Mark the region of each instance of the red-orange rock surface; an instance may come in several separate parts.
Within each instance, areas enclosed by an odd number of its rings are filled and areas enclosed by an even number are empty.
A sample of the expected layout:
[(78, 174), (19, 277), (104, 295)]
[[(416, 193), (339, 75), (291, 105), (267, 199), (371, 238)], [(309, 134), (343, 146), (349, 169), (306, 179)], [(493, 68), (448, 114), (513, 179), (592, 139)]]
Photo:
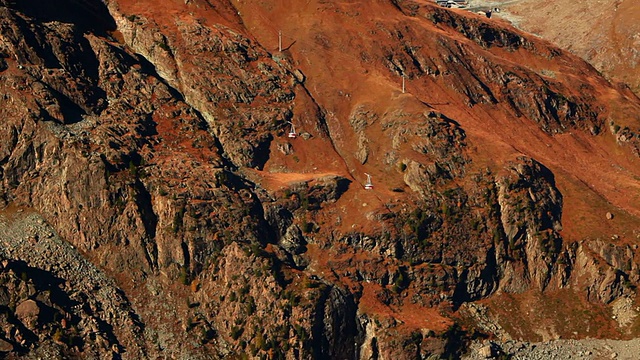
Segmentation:
[[(549, 337), (621, 337), (637, 331), (604, 316), (615, 299), (635, 300), (639, 274), (636, 256), (640, 205), (640, 100), (630, 92), (613, 87), (585, 62), (541, 40), (475, 14), (441, 8), (424, 1), (327, 2), (241, 1), (68, 1), (69, 12), (40, 1), (0, 2), (0, 138), (0, 242), (0, 256), (8, 261), (0, 275), (10, 279), (21, 265), (25, 275), (0, 288), (0, 304), (5, 314), (0, 335), (11, 355), (144, 358), (411, 358), (460, 354), (473, 336), (522, 335), (533, 341), (541, 332)], [(543, 293), (556, 300), (577, 295), (582, 302), (559, 310), (565, 320), (589, 311), (600, 325), (598, 335), (568, 321), (560, 324), (549, 314), (538, 327), (530, 327), (534, 314), (507, 318), (500, 301), (525, 308)], [(24, 324), (15, 306), (29, 300), (54, 315)], [(489, 327), (463, 310), (471, 302), (481, 303), (505, 331)], [(37, 297), (44, 292), (58, 293), (47, 303)], [(374, 190), (365, 190), (366, 173), (372, 175)], [(278, 50), (278, 31), (282, 32), (282, 51)], [(299, 135), (290, 139), (291, 122)]]

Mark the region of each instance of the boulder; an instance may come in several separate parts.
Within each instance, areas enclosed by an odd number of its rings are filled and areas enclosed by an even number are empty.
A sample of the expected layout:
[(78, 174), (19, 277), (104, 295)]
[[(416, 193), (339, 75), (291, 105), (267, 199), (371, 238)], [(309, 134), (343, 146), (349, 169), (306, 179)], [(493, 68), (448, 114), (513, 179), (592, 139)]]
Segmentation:
[(306, 252), (306, 245), (307, 243), (300, 229), (297, 225), (292, 225), (287, 229), (285, 234), (280, 240), (280, 244), (288, 253), (296, 255)]
[(493, 349), (491, 345), (492, 344), (487, 344), (478, 350), (479, 355), (483, 358), (487, 358), (488, 359), (493, 357), (494, 356)]
[(29, 329), (33, 329), (37, 323), (40, 313), (41, 309), (39, 305), (36, 301), (29, 299), (23, 301), (16, 307), (15, 314), (18, 319)]

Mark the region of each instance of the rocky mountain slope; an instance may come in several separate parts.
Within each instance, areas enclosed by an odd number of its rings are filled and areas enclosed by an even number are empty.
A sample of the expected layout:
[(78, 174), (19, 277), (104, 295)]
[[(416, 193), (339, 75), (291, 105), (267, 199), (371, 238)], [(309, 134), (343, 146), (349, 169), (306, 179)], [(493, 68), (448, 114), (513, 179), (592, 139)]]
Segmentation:
[[(621, 338), (637, 335), (638, 240), (640, 236), (640, 100), (630, 91), (613, 86), (586, 63), (544, 41), (478, 15), (445, 9), (426, 1), (174, 1), (165, 2), (76, 0), (54, 5), (43, 1), (0, 1), (0, 118), (0, 206), (0, 280), (0, 352), (9, 357), (112, 358), (171, 358), (405, 359), (460, 356), (473, 339), (545, 341), (560, 338)], [(374, 190), (365, 190), (366, 173), (373, 177)], [(292, 123), (299, 136), (289, 138)]]
[(586, 60), (606, 76), (614, 81), (628, 85), (636, 94), (640, 93), (640, 27), (637, 20), (640, 15), (640, 4), (632, 0), (610, 0), (602, 1), (590, 0), (577, 2), (562, 0), (541, 2), (528, 0), (508, 1), (474, 0), (474, 5), (492, 5), (502, 7), (504, 11), (499, 15), (513, 21), (520, 28), (548, 39)]

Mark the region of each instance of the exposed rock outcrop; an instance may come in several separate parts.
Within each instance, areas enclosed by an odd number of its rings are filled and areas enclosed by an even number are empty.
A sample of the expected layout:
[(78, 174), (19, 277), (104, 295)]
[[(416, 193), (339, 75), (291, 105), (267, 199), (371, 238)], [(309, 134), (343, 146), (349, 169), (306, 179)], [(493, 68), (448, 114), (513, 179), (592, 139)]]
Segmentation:
[[(553, 269), (562, 248), (562, 239), (558, 232), (563, 228), (560, 221), (562, 213), (562, 196), (556, 187), (553, 175), (546, 167), (532, 159), (520, 158), (518, 162), (509, 166), (510, 173), (506, 176), (499, 179), (497, 183), (498, 197), (498, 202), (500, 206), (500, 217), (506, 238), (506, 256), (514, 261), (506, 261), (501, 287), (508, 291), (523, 291), (533, 284), (542, 290), (546, 287), (551, 279)], [(513, 268), (522, 265), (527, 266), (522, 270)]]
[[(548, 150), (533, 143), (530, 149), (515, 150), (515, 135), (490, 134), (500, 124), (516, 124), (539, 138), (568, 143), (559, 133), (576, 131), (585, 153), (603, 147), (600, 137), (616, 135), (622, 154), (633, 153), (637, 138), (630, 128), (600, 133), (609, 106), (598, 97), (605, 92), (630, 115), (640, 104), (619, 94), (586, 66), (569, 64), (575, 59), (519, 32), (426, 4), (381, 1), (369, 4), (313, 3), (324, 11), (310, 12), (299, 3), (289, 3), (286, 17), (298, 16), (309, 32), (299, 31), (289, 47), (277, 53), (264, 44), (271, 27), (283, 25), (275, 3), (208, 1), (154, 3), (119, 0), (70, 2), (74, 10), (66, 13), (40, 1), (0, 1), (0, 187), (0, 352), (16, 357), (153, 358), (321, 358), (404, 359), (459, 356), (470, 337), (498, 335), (507, 339), (506, 328), (490, 323), (465, 324), (456, 317), (465, 304), (497, 295), (572, 288), (597, 307), (614, 303), (621, 315), (628, 306), (616, 299), (634, 299), (639, 275), (634, 246), (578, 237), (565, 229), (564, 205), (587, 185), (565, 186), (575, 176), (565, 158), (551, 161)], [(628, 208), (617, 210), (610, 226), (631, 226), (639, 221)], [(330, 32), (334, 22), (368, 27), (362, 31)], [(389, 84), (402, 76), (412, 84), (403, 94)], [(290, 120), (304, 129), (300, 138), (287, 138)], [(358, 186), (365, 173), (375, 176), (374, 191)], [(569, 74), (556, 77), (542, 67), (551, 66)], [(489, 312), (469, 305), (480, 318)], [(624, 162), (633, 176), (636, 165)], [(629, 186), (629, 176), (617, 184)]]

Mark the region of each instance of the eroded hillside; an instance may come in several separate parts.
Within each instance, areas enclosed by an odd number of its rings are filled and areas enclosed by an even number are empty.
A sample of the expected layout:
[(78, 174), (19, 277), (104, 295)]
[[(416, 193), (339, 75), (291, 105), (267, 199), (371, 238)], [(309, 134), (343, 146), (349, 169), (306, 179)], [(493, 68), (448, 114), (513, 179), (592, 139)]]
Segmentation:
[[(640, 226), (640, 102), (631, 92), (615, 88), (586, 63), (544, 41), (474, 14), (440, 8), (426, 1), (327, 2), (241, 1), (69, 1), (75, 12), (61, 11), (38, 1), (0, 2), (0, 91), (3, 97), (0, 154), (0, 231), (2, 264), (0, 350), (12, 357), (31, 356), (142, 358), (317, 358), (405, 359), (456, 356), (475, 338), (521, 338), (527, 340), (593, 337), (618, 338), (637, 334), (636, 285), (640, 277), (636, 255)], [(610, 317), (620, 303), (629, 304), (624, 316)], [(372, 175), (374, 190), (365, 190), (366, 174)], [(591, 327), (573, 320), (587, 315)], [(537, 312), (512, 311), (538, 306)]]
[(640, 73), (640, 27), (637, 20), (640, 15), (640, 4), (632, 0), (582, 1), (577, 2), (561, 0), (543, 2), (526, 0), (516, 1), (497, 1), (475, 0), (473, 4), (484, 4), (502, 7), (509, 13), (504, 15), (524, 30), (541, 36), (585, 59), (614, 82), (628, 85), (636, 94), (640, 93), (640, 82), (638, 81)]

